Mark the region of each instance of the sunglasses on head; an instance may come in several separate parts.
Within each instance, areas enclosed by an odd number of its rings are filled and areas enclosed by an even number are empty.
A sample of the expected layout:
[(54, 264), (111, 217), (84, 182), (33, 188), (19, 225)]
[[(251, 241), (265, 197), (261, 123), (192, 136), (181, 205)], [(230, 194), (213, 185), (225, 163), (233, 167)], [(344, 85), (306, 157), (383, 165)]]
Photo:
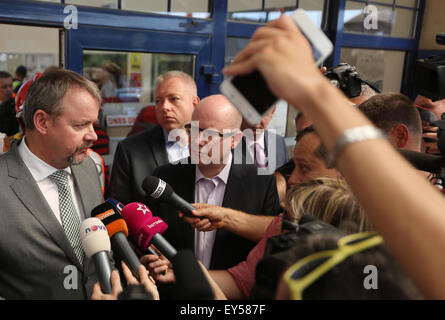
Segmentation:
[(283, 277), (289, 288), (291, 299), (298, 300), (302, 300), (303, 291), (329, 271), (352, 255), (383, 244), (383, 238), (375, 232), (363, 232), (345, 236), (339, 239), (337, 243), (338, 247), (332, 250), (327, 250), (311, 254), (301, 259), (289, 268), (285, 273)]

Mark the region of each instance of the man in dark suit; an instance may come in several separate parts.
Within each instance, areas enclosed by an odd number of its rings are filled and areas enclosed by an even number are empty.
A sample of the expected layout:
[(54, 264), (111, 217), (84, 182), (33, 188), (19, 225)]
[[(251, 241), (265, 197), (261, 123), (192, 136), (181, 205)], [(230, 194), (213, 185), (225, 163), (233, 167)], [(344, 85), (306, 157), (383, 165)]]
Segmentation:
[(261, 121), (261, 122), (255, 125), (249, 124), (244, 118), (240, 129), (243, 130), (243, 140), (237, 147), (235, 151), (235, 163), (240, 163), (239, 159), (241, 156), (242, 163), (253, 164), (260, 168), (262, 168), (265, 173), (270, 174), (283, 165), (288, 162), (289, 158), (284, 139), (281, 135), (276, 134), (274, 130), (267, 130), (267, 127), (272, 119), (276, 109), (275, 106)]
[[(0, 222), (0, 296), (9, 299), (85, 299), (90, 295), (97, 278), (93, 262), (85, 256), (80, 240), (79, 227), (82, 220), (89, 217), (92, 209), (103, 201), (99, 178), (94, 162), (87, 154), (87, 150), (97, 138), (93, 126), (98, 116), (101, 98), (96, 86), (85, 78), (71, 71), (65, 70), (56, 70), (47, 73), (32, 84), (28, 91), (24, 109), (24, 121), (26, 128), (26, 134), (19, 144), (0, 157)], [(63, 177), (60, 183), (57, 177)]]
[(146, 177), (152, 175), (155, 168), (168, 163), (177, 161), (189, 155), (187, 139), (182, 139), (178, 142), (168, 136), (176, 129), (181, 128), (190, 121), (193, 110), (199, 101), (195, 81), (188, 75), (179, 71), (170, 71), (158, 78), (155, 87), (155, 111), (157, 120), (159, 124), (152, 129), (135, 134), (119, 142), (114, 158), (110, 183), (110, 196), (125, 204), (132, 202), (145, 202), (145, 193), (142, 188), (142, 182)]
[[(243, 137), (240, 131), (241, 116), (236, 108), (222, 95), (213, 95), (202, 100), (193, 112), (191, 126), (186, 126), (190, 139), (190, 154), (187, 164), (170, 164), (157, 168), (153, 174), (171, 185), (175, 192), (190, 203), (207, 203), (217, 206), (221, 206), (243, 211), (253, 215), (277, 215), (280, 210), (274, 175), (259, 175), (257, 166), (233, 163), (232, 151)], [(188, 248), (194, 251), (196, 256), (209, 269), (222, 269), (230, 267), (244, 260), (256, 243), (223, 227), (218, 229), (207, 232), (196, 230), (185, 221), (179, 218), (177, 210), (166, 204), (151, 202), (150, 206), (154, 215), (158, 215), (170, 226), (164, 234), (165, 238), (177, 249)]]

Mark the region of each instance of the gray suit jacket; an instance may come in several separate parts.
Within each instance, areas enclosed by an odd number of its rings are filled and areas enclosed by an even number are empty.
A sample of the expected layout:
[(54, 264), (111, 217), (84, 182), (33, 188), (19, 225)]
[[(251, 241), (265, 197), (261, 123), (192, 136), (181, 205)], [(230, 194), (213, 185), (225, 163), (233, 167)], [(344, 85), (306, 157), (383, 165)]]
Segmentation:
[[(0, 295), (6, 299), (85, 299), (91, 295), (92, 287), (97, 280), (94, 265), (92, 260), (86, 258), (83, 269), (79, 264), (62, 227), (55, 217), (28, 169), (23, 162), (16, 147), (0, 157)], [(91, 158), (85, 157), (83, 164), (71, 166), (75, 182), (80, 192), (82, 203), (86, 216), (89, 217), (92, 209), (103, 201), (97, 170)]]

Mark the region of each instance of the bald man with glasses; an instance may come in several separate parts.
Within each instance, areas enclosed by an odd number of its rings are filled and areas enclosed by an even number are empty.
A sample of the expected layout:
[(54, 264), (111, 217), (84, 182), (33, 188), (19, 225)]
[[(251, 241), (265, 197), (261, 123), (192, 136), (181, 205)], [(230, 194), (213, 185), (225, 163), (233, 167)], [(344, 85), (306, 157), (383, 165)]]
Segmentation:
[[(192, 121), (185, 126), (191, 156), (174, 164), (169, 164), (156, 169), (154, 175), (170, 184), (176, 193), (190, 203), (202, 203), (231, 208), (255, 215), (275, 216), (280, 212), (279, 199), (277, 194), (275, 177), (271, 175), (260, 175), (255, 164), (235, 164), (232, 152), (242, 139), (242, 133), (240, 129), (242, 118), (237, 109), (222, 95), (212, 95), (202, 100), (195, 109), (192, 115)], [(225, 229), (223, 224), (218, 228), (206, 232), (202, 231), (206, 226), (195, 228), (188, 218), (182, 219), (178, 217), (178, 210), (166, 204), (152, 202), (150, 206), (154, 214), (159, 216), (170, 226), (163, 235), (172, 245), (178, 249), (188, 248), (194, 251), (197, 258), (209, 269), (218, 269), (231, 267), (244, 260), (256, 243), (252, 240)]]

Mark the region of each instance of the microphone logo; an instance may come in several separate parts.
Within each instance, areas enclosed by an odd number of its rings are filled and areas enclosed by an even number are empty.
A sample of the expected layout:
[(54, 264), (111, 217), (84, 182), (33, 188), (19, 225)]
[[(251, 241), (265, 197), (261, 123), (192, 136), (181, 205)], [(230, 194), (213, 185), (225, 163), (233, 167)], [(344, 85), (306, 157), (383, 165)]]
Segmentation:
[(166, 186), (166, 182), (160, 179), (159, 180), (158, 186), (157, 186), (155, 191), (149, 195), (152, 197), (156, 199), (160, 197), (164, 191)]
[(138, 211), (142, 211), (142, 212), (145, 216), (148, 211), (149, 216), (150, 214), (151, 216), (151, 212), (149, 208), (143, 204), (138, 204), (137, 212)]
[(90, 227), (86, 228), (84, 232), (86, 233), (84, 234), (87, 234), (92, 231), (93, 232), (100, 230), (102, 230), (106, 231), (106, 230), (105, 226), (101, 225), (93, 225)]

